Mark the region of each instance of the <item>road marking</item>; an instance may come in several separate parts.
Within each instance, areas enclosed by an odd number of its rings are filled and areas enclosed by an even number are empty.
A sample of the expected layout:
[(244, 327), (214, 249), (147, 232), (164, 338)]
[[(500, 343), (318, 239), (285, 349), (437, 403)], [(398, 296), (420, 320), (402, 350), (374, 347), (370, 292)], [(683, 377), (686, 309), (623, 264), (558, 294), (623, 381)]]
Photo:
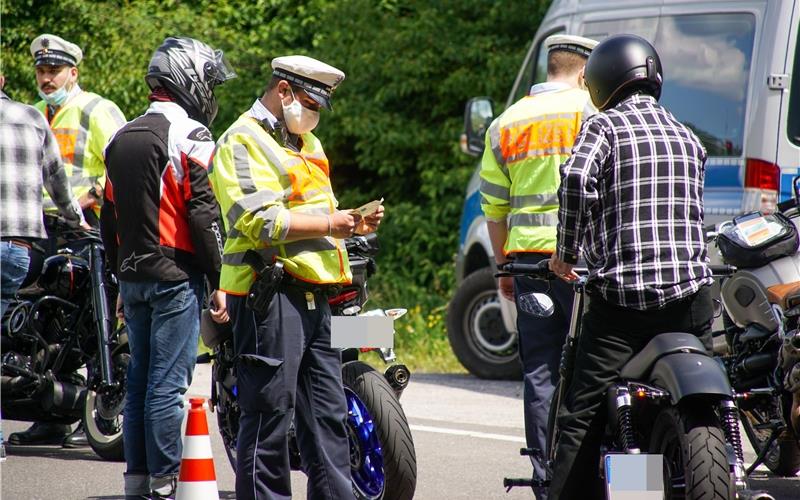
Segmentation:
[(412, 431), (417, 431), (437, 433), (464, 436), (477, 438), (488, 439), (521, 443), (526, 443), (525, 438), (500, 434), (488, 433), (481, 432), (447, 428), (422, 425), (415, 425), (413, 424), (409, 426)]

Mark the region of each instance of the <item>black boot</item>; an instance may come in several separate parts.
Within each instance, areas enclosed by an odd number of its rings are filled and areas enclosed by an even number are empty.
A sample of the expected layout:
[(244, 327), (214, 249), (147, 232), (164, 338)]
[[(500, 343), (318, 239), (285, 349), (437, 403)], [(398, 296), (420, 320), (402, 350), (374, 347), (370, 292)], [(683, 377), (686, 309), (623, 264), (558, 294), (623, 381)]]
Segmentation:
[(16, 432), (9, 435), (8, 442), (13, 445), (46, 445), (61, 444), (65, 437), (70, 431), (70, 426), (65, 424), (43, 423), (36, 422), (30, 428), (22, 432)]
[(89, 445), (82, 422), (78, 424), (78, 425), (75, 431), (68, 435), (64, 438), (62, 443), (62, 447), (67, 448), (76, 448), (85, 447), (89, 446)]

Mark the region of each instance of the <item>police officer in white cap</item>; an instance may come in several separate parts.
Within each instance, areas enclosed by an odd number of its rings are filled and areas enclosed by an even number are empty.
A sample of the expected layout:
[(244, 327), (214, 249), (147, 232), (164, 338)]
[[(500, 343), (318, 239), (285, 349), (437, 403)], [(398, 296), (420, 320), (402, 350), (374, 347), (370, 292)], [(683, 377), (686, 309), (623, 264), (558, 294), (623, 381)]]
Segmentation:
[[(87, 221), (95, 227), (99, 226), (99, 214), (105, 180), (103, 161), (103, 151), (110, 138), (127, 120), (115, 103), (94, 93), (83, 91), (78, 84), (78, 66), (83, 57), (83, 52), (77, 45), (53, 34), (44, 34), (35, 38), (31, 44), (30, 51), (34, 60), (38, 92), (41, 99), (35, 105), (46, 117), (57, 139), (74, 194), (82, 208)], [(45, 210), (53, 210), (53, 204), (46, 195)]]
[[(33, 40), (30, 51), (35, 63), (38, 92), (42, 100), (34, 106), (45, 115), (59, 146), (65, 169), (71, 185), (73, 197), (77, 199), (87, 222), (95, 227), (99, 226), (99, 205), (105, 183), (105, 171), (103, 161), (103, 151), (109, 139), (125, 121), (123, 114), (114, 103), (93, 93), (82, 91), (78, 84), (78, 65), (84, 56), (80, 47), (55, 35), (43, 34)], [(67, 448), (89, 446), (81, 425), (71, 434), (69, 424), (36, 423), (26, 431), (13, 433), (9, 437), (9, 442), (16, 445), (31, 445), (60, 443)], [(43, 204), (46, 212), (57, 213), (57, 206), (45, 190)], [(51, 238), (43, 245), (49, 254), (55, 251), (55, 239)]]
[[(583, 37), (555, 34), (544, 41), (547, 51), (547, 81), (532, 86), (529, 93), (492, 122), (486, 134), (486, 144), (481, 167), (481, 198), (496, 262), (499, 266), (512, 259), (522, 263), (536, 263), (555, 252), (558, 208), (559, 165), (567, 159), (583, 119), (593, 110), (588, 92), (583, 89), (583, 72), (588, 57), (597, 42)], [(524, 375), (524, 409), (526, 440), (529, 449), (546, 450), (547, 422), (552, 395), (559, 376), (558, 369), (561, 350), (568, 330), (573, 294), (570, 286), (558, 279), (549, 284), (525, 278), (502, 277), (497, 284), (502, 295), (518, 304), (520, 295), (536, 292), (548, 293), (555, 301), (555, 313), (547, 318), (538, 318), (517, 308), (517, 326), (519, 334), (519, 349)], [(545, 473), (540, 462), (533, 459), (534, 476), (544, 479)], [(546, 498), (546, 489), (534, 486), (534, 492), (539, 500)]]
[[(350, 457), (345, 422), (347, 408), (342, 386), (340, 353), (331, 347), (331, 327), (328, 297), (353, 279), (342, 238), (375, 231), (383, 215), (383, 206), (373, 215), (360, 219), (349, 212), (336, 209), (338, 203), (331, 188), (329, 163), (319, 141), (311, 132), (319, 122), (321, 108), (331, 109), (331, 94), (346, 75), (336, 68), (306, 56), (286, 56), (272, 60), (273, 74), (265, 92), (219, 139), (209, 177), (222, 211), (227, 234), (219, 288), (226, 292), (237, 354), (237, 388), (241, 414), (238, 438), (236, 495), (239, 500), (258, 498), (291, 498), (291, 487), (287, 434), (293, 419), (302, 462), (308, 475), (308, 498), (339, 500), (353, 497), (350, 473)], [(264, 263), (283, 268), (283, 277), (267, 283), (272, 296), (253, 285), (255, 269), (249, 264), (254, 251)], [(267, 307), (260, 308), (247, 297), (251, 287), (258, 296), (266, 298)]]

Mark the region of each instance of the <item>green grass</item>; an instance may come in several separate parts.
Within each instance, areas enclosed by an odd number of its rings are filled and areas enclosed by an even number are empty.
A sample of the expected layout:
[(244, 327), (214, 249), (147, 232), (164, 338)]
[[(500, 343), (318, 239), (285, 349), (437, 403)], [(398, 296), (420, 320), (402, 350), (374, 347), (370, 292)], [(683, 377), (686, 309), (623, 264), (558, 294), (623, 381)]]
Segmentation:
[(411, 286), (393, 286), (388, 282), (375, 279), (371, 281), (370, 298), (364, 310), (379, 308), (383, 309), (402, 307), (408, 310), (407, 314), (395, 321), (395, 350), (398, 361), (407, 365), (412, 372), (443, 373), (467, 373), (453, 354), (446, 333), (446, 312), (447, 302), (446, 298), (435, 292)]

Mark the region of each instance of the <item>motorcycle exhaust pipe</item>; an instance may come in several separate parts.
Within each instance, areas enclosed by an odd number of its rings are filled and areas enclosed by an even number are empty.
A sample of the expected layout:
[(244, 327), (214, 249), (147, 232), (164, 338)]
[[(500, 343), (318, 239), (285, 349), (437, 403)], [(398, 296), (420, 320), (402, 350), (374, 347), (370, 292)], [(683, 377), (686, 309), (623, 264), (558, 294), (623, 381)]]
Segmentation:
[(746, 358), (737, 365), (736, 366), (736, 371), (741, 372), (747, 375), (755, 375), (765, 373), (776, 367), (777, 361), (777, 356), (772, 353), (757, 353)]
[(69, 383), (52, 380), (46, 388), (41, 400), (43, 408), (47, 411), (55, 409), (68, 412), (80, 412), (84, 403), (86, 394), (86, 388)]
[(744, 489), (736, 492), (736, 496), (737, 500), (775, 500), (775, 498), (771, 495), (765, 491), (761, 490), (755, 490)]
[(390, 386), (392, 387), (398, 399), (400, 399), (402, 393), (409, 383), (410, 377), (410, 370), (403, 364), (389, 366), (385, 372), (385, 377)]

